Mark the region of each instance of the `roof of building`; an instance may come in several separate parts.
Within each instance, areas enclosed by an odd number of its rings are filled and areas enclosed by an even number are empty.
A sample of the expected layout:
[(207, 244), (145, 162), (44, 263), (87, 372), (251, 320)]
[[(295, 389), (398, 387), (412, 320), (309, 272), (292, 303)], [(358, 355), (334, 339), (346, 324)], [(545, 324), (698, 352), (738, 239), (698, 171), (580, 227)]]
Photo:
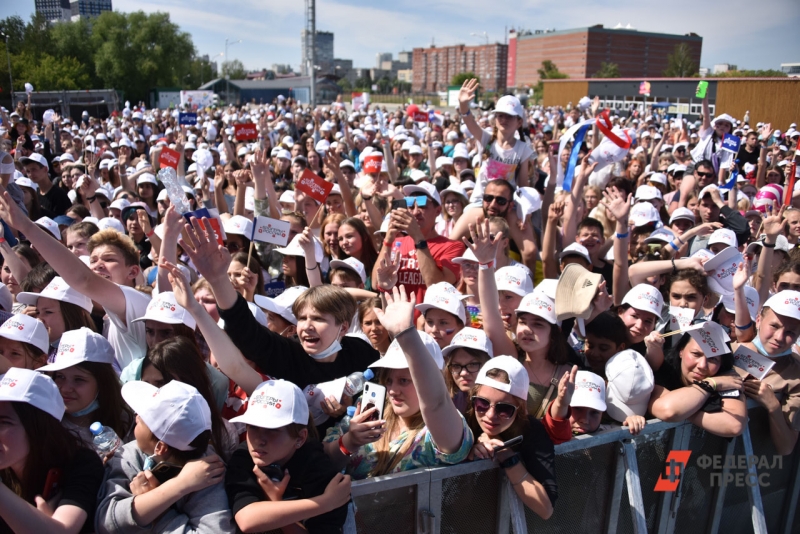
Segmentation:
[[(301, 87), (310, 86), (310, 77), (306, 76), (297, 76), (293, 77), (280, 78), (272, 80), (230, 80), (229, 83), (240, 90), (271, 89), (288, 89), (296, 87)], [(224, 82), (225, 78), (218, 78), (199, 87), (198, 90), (210, 90), (219, 82)]]
[(517, 39), (525, 39), (544, 38), (569, 34), (590, 32), (595, 33), (602, 33), (623, 34), (636, 36), (653, 37), (669, 38), (685, 40), (693, 40), (702, 41), (702, 37), (694, 33), (682, 34), (673, 34), (654, 32), (645, 32), (634, 29), (616, 28), (604, 28), (602, 24), (598, 24), (593, 26), (553, 31), (547, 31), (539, 33), (528, 33), (517, 36)]

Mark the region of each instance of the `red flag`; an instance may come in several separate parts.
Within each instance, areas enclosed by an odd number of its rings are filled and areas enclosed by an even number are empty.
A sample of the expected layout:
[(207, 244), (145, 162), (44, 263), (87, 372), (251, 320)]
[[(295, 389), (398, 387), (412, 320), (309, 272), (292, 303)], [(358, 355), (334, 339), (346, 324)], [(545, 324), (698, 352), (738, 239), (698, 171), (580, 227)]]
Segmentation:
[(309, 169), (305, 169), (300, 178), (295, 185), (295, 189), (304, 192), (319, 202), (324, 203), (329, 194), (332, 189), (334, 184), (326, 181)]

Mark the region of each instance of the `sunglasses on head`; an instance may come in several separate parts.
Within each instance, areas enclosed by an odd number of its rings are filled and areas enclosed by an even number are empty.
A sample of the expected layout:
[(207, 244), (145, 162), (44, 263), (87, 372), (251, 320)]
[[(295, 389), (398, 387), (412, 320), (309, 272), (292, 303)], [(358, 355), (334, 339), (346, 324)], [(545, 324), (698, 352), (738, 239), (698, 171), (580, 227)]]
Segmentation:
[(483, 414), (489, 411), (489, 409), (493, 407), (496, 415), (501, 419), (507, 420), (513, 418), (516, 412), (517, 408), (515, 405), (503, 402), (493, 404), (487, 399), (477, 396), (473, 396), (471, 399), (474, 411), (478, 414)]
[(411, 197), (406, 197), (405, 200), (408, 209), (414, 208), (413, 207), (416, 202), (417, 207), (424, 207), (427, 205), (428, 197), (426, 196), (415, 196)]
[(500, 206), (504, 206), (508, 204), (509, 200), (502, 196), (498, 196), (488, 195), (484, 194), (483, 199), (484, 203), (490, 204), (494, 201)]

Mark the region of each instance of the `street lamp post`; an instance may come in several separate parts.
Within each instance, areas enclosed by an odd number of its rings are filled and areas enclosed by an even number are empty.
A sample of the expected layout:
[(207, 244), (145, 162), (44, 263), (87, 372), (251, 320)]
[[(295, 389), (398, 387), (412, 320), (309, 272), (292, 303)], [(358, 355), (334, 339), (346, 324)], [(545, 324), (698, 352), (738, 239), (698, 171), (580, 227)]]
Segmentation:
[(8, 42), (9, 37), (8, 34), (0, 33), (0, 36), (5, 39), (6, 47), (6, 52), (8, 64), (9, 77), (10, 83), (11, 109), (14, 110), (14, 101), (13, 80), (10, 59), (10, 55), (9, 51)]
[[(237, 44), (242, 42), (241, 39), (229, 43), (230, 39), (226, 38), (225, 43), (225, 63), (227, 63), (227, 53), (229, 44), (232, 45)], [(229, 72), (226, 76), (226, 103), (229, 104), (229, 81), (230, 77)]]

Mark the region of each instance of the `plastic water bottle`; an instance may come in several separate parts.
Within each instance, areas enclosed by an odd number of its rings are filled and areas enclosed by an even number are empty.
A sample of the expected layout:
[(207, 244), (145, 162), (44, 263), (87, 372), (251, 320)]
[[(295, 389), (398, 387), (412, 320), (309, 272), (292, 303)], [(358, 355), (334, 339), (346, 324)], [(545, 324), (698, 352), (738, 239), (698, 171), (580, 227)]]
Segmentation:
[(374, 376), (372, 369), (368, 369), (364, 372), (355, 372), (348, 376), (346, 379), (344, 390), (344, 394), (352, 398), (362, 390), (365, 382), (371, 380)]
[(186, 198), (186, 194), (181, 185), (178, 179), (175, 169), (168, 167), (164, 167), (158, 173), (158, 178), (164, 185), (171, 203), (181, 215), (191, 211), (191, 206)]
[(346, 409), (346, 413), (343, 417), (340, 423), (342, 429), (342, 433), (346, 433), (349, 429), (350, 422), (356, 411), (356, 406), (350, 406)]
[(93, 436), (93, 444), (96, 451), (102, 459), (117, 450), (121, 444), (121, 440), (113, 429), (107, 426), (103, 426), (101, 422), (95, 422), (90, 426), (90, 430)]
[(396, 241), (391, 252), (391, 261), (394, 263), (399, 255), (400, 256), (401, 252), (400, 251), (402, 246), (402, 242), (400, 241)]

